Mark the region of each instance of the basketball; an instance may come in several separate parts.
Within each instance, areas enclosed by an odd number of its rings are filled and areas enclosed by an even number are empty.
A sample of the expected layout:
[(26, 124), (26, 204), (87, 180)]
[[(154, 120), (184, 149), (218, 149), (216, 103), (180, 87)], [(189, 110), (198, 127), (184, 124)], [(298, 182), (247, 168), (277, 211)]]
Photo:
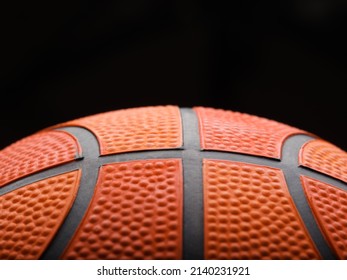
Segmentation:
[(49, 127), (16, 142), (0, 151), (0, 259), (86, 259), (91, 260), (180, 259), (239, 259), (347, 259), (347, 152), (309, 132), (272, 120), (244, 113), (206, 107), (180, 108), (176, 106), (153, 106), (117, 110), (84, 117)]

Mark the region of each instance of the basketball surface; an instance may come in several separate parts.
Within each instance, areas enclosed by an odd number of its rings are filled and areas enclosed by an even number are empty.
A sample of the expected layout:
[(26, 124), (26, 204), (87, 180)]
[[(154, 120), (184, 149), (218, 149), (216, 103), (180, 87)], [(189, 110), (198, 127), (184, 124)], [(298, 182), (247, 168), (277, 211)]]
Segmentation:
[(202, 107), (184, 108), (173, 106), (155, 106), (118, 110), (82, 118), (51, 127), (20, 140), (0, 151), (0, 259), (347, 259), (347, 153), (334, 145), (307, 132), (272, 120), (237, 112)]

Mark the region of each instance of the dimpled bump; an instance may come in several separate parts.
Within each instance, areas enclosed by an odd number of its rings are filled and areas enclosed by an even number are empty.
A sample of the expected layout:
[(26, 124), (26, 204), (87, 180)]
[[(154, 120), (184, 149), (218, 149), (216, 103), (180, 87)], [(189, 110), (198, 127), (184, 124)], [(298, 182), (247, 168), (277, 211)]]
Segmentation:
[(178, 148), (182, 146), (181, 123), (179, 108), (174, 106), (156, 106), (154, 107), (147, 107), (126, 109), (103, 113), (92, 116), (79, 119), (59, 125), (60, 126), (82, 126), (92, 131), (96, 136), (100, 143), (100, 149), (102, 155), (119, 153), (133, 151), (145, 150), (166, 149)]
[(205, 258), (210, 259), (316, 259), (320, 257), (308, 234), (303, 222), (297, 212), (287, 188), (282, 171), (274, 168), (243, 163), (219, 160), (205, 160), (203, 168), (204, 184), (204, 192), (205, 252)]
[(284, 140), (291, 135), (301, 133), (306, 133), (301, 130), (289, 126), (275, 121), (243, 113), (210, 108), (196, 107), (195, 110), (199, 119), (201, 147), (206, 150), (215, 150), (235, 152), (274, 158), (281, 158), (281, 150)]
[(316, 139), (308, 142), (301, 148), (299, 156), (299, 160), (300, 164), (304, 166), (326, 174), (341, 180), (347, 183), (347, 153), (334, 145), (325, 141), (320, 139)]
[(1, 187), (8, 183), (31, 174), (54, 166), (72, 161), (79, 156), (81, 149), (75, 138), (71, 135), (63, 131), (44, 131), (25, 138), (15, 143), (0, 151), (0, 187)]
[(314, 214), (322, 230), (325, 237), (340, 259), (347, 259), (347, 192), (336, 187), (301, 175), (301, 180), (307, 197)]
[(180, 159), (164, 160), (140, 160), (122, 163), (107, 164), (101, 167), (95, 193), (89, 208), (77, 232), (63, 255), (62, 259), (180, 259), (182, 248), (182, 169)]
[(73, 203), (78, 188), (81, 172), (78, 170), (45, 179), (0, 196), (0, 259), (38, 259), (46, 248), (62, 223)]

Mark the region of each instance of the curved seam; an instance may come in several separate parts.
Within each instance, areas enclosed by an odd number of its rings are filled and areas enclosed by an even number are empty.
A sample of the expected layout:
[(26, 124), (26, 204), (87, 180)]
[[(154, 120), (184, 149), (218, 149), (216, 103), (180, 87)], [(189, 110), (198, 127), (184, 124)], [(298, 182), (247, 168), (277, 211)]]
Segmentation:
[(319, 171), (317, 171), (308, 167), (303, 166), (299, 166), (300, 171), (301, 175), (305, 176), (310, 177), (317, 180), (327, 184), (332, 185), (335, 187), (347, 192), (347, 183), (337, 178), (331, 176), (325, 173), (323, 173)]
[[(82, 169), (81, 181), (75, 201), (68, 215), (54, 238), (41, 258), (46, 259), (52, 259), (59, 258), (65, 248), (73, 237), (86, 212), (93, 195), (100, 166), (109, 163), (142, 159), (161, 158), (181, 158), (183, 162), (184, 194), (184, 208), (192, 198), (201, 203), (195, 206), (195, 210), (185, 208), (184, 216), (185, 226), (183, 232), (183, 259), (198, 259), (203, 258), (203, 233), (203, 190), (202, 159), (222, 159), (279, 168), (283, 170), (290, 193), (297, 208), (306, 225), (317, 248), (322, 248), (321, 253), (324, 258), (336, 258), (327, 244), (318, 226), (304, 194), (300, 179), (300, 175), (310, 176), (340, 188), (346, 191), (347, 187), (345, 183), (323, 173), (300, 166), (297, 158), (302, 145), (313, 138), (311, 136), (296, 134), (286, 139), (282, 151), (282, 162), (277, 159), (225, 151), (219, 151), (201, 150), (200, 145), (199, 129), (197, 121), (197, 117), (192, 109), (181, 108), (183, 145), (183, 149), (151, 150), (100, 156), (98, 142), (94, 134), (86, 128), (73, 126), (62, 127), (57, 129), (71, 133), (76, 138), (82, 147), (83, 158), (44, 170), (15, 181), (1, 188), (0, 195), (2, 195), (32, 183), (78, 169)], [(288, 154), (287, 147), (295, 145), (295, 151)], [(306, 139), (300, 146), (296, 143), (302, 136)], [(193, 238), (199, 231), (202, 232), (198, 238)], [(193, 226), (199, 220), (198, 226), (199, 230)], [(195, 193), (192, 188), (201, 188)], [(88, 194), (80, 195), (87, 190)], [(193, 245), (199, 243), (200, 247)], [(303, 208), (300, 204), (307, 205)], [(290, 178), (295, 177), (294, 182)], [(197, 192), (199, 199), (195, 197)], [(300, 200), (297, 193), (300, 193)]]
[(74, 160), (74, 161), (55, 166), (44, 170), (41, 170), (37, 172), (27, 176), (20, 179), (15, 180), (12, 182), (0, 188), (0, 196), (1, 196), (31, 184), (35, 183), (39, 181), (47, 179), (51, 177), (57, 176), (68, 172), (76, 170), (81, 168), (81, 162), (78, 160)]
[(67, 216), (47, 248), (41, 257), (41, 259), (56, 259), (60, 258), (66, 248), (67, 248), (79, 226), (89, 206), (91, 200), (93, 196), (99, 171), (100, 164), (98, 160), (99, 154), (99, 146), (97, 141), (93, 134), (88, 131), (88, 130), (75, 127), (58, 128), (58, 130), (62, 130), (71, 134), (77, 138), (82, 148), (83, 160), (80, 161), (80, 167), (82, 173), (80, 183), (75, 200)]
[(336, 256), (331, 249), (322, 233), (311, 208), (304, 191), (300, 178), (301, 175), (298, 160), (298, 155), (303, 144), (312, 139), (312, 136), (302, 135), (295, 135), (287, 139), (283, 146), (282, 166), (282, 170), (284, 174), (289, 192), (306, 229), (310, 236), (313, 243), (323, 259), (336, 259)]

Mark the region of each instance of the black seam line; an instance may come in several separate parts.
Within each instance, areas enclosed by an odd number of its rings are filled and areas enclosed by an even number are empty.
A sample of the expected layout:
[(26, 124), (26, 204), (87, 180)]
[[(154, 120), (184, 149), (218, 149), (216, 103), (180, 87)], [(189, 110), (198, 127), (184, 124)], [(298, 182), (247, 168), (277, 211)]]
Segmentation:
[(190, 260), (195, 260), (204, 259), (204, 216), (203, 203), (204, 199), (203, 194), (203, 189), (202, 154), (200, 150), (200, 139), (198, 119), (195, 113), (192, 109), (184, 108), (180, 108), (183, 131), (183, 147), (184, 149), (182, 153), (183, 169), (183, 228), (183, 259)]
[(300, 171), (301, 175), (315, 179), (319, 181), (333, 186), (347, 192), (347, 183), (346, 183), (343, 181), (336, 178), (332, 177), (327, 174), (324, 174), (314, 170), (308, 167), (303, 166), (299, 166)]
[(298, 157), (301, 147), (308, 141), (312, 139), (312, 137), (305, 135), (296, 135), (287, 139), (283, 146), (282, 153), (282, 168), (287, 184), (288, 189), (292, 197), (294, 203), (312, 240), (323, 259), (336, 259), (336, 256), (331, 249), (323, 235), (317, 223), (304, 191), (300, 178), (302, 170), (299, 168)]
[(181, 158), (187, 150), (194, 150), (199, 152), (199, 158), (204, 159), (229, 160), (236, 161), (245, 162), (262, 165), (267, 165), (273, 167), (281, 168), (281, 163), (276, 159), (267, 158), (259, 156), (253, 155), (240, 154), (232, 152), (213, 151), (207, 150), (201, 150), (188, 148), (184, 145), (183, 149), (159, 150), (138, 151), (134, 152), (116, 154), (110, 155), (106, 155), (100, 156), (99, 160), (101, 164), (106, 164), (116, 162), (124, 162), (130, 160), (155, 159), (159, 159), (164, 157), (171, 158)]
[(79, 161), (79, 165), (82, 171), (80, 183), (75, 200), (67, 216), (41, 257), (41, 259), (59, 259), (75, 233), (86, 212), (94, 193), (94, 190), (98, 176), (100, 163), (98, 160), (99, 154), (99, 145), (94, 135), (85, 129), (74, 127), (68, 127), (58, 129), (68, 132), (77, 138), (82, 148), (83, 160)]
[[(82, 175), (78, 194), (83, 185), (87, 184), (89, 189), (88, 193), (90, 197), (86, 206), (82, 207), (78, 204), (74, 204), (73, 208), (76, 208), (73, 212), (79, 212), (79, 217), (83, 217), (82, 212), (86, 210), (93, 194), (100, 166), (110, 163), (122, 162), (134, 160), (153, 159), (161, 159), (176, 158), (183, 159), (184, 171), (183, 175), (185, 180), (194, 174), (202, 173), (202, 158), (211, 159), (235, 161), (278, 168), (284, 171), (288, 183), (289, 181), (286, 160), (287, 156), (282, 155), (285, 161), (253, 155), (231, 152), (200, 150), (199, 144), (200, 140), (197, 135), (189, 140), (189, 135), (190, 131), (196, 132), (198, 128), (196, 122), (193, 128), (191, 124), (187, 124), (187, 119), (197, 117), (194, 115), (187, 116), (195, 112), (185, 109), (181, 109), (183, 127), (184, 147), (177, 149), (138, 151), (128, 153), (99, 156), (99, 146), (94, 134), (87, 129), (80, 127), (72, 127), (59, 128), (74, 135), (78, 140), (82, 147), (82, 152), (85, 158), (80, 159), (44, 170), (13, 182), (1, 188), (0, 189), (0, 196), (35, 182), (82, 168)], [(294, 166), (298, 168), (293, 172), (296, 174), (296, 184), (299, 185), (300, 175), (304, 175), (332, 185), (347, 191), (347, 187), (344, 183), (325, 174), (298, 165), (297, 155), (300, 148), (298, 145), (297, 151), (293, 153), (295, 160)], [(42, 257), (44, 259), (51, 259), (58, 258), (65, 247), (59, 244), (60, 249), (60, 253), (51, 253), (57, 238), (55, 238)], [(307, 137), (304, 142), (312, 139), (312, 137), (301, 135), (295, 135), (288, 138), (285, 143), (283, 149), (285, 151), (288, 144), (293, 139), (304, 136)], [(193, 256), (189, 256), (189, 250), (185, 249), (183, 253), (185, 258), (201, 258), (202, 253), (193, 252)], [(89, 166), (88, 173), (94, 174), (88, 184), (83, 166)], [(72, 223), (75, 227), (74, 231), (64, 230), (72, 233), (69, 239), (65, 237), (66, 246), (74, 233), (79, 223)], [(90, 145), (85, 145), (87, 141), (91, 142), (93, 152), (89, 155)], [(202, 187), (202, 175), (199, 183), (194, 184)], [(189, 204), (188, 196), (184, 196), (186, 202), (183, 204)], [(199, 212), (203, 212), (203, 205), (199, 205)], [(182, 241), (189, 245), (188, 238)], [(197, 247), (190, 246), (194, 252)], [(80, 207), (83, 211), (75, 210)], [(68, 216), (72, 216), (72, 210)], [(64, 225), (70, 223), (64, 221)], [(188, 236), (185, 232), (183, 237)], [(190, 184), (184, 182), (186, 186)], [(202, 243), (200, 248), (204, 248)], [(302, 189), (301, 182), (299, 187)], [(193, 156), (194, 160), (189, 158)], [(59, 232), (63, 231), (62, 227)], [(85, 164), (88, 160), (89, 164)], [(203, 201), (202, 197), (199, 201)], [(310, 213), (312, 209), (308, 209)], [(185, 216), (187, 220), (187, 212)], [(66, 217), (66, 221), (70, 220)]]
[[(189, 149), (186, 144), (185, 147), (178, 149), (157, 150), (137, 151), (133, 152), (99, 156), (99, 154), (93, 158), (97, 163), (97, 168), (105, 164), (120, 162), (124, 162), (132, 160), (158, 159), (175, 158), (183, 158), (184, 153)], [(51, 167), (48, 169), (42, 170), (35, 173), (14, 181), (0, 188), (0, 195), (3, 195), (27, 185), (64, 173), (82, 168), (85, 160), (85, 156), (74, 161)], [(243, 154), (239, 154), (231, 152), (212, 151), (206, 150), (200, 151), (197, 147), (194, 151), (199, 151), (199, 158), (215, 159), (237, 161), (271, 166), (281, 168), (281, 163), (274, 159), (257, 156)], [(87, 134), (93, 134), (88, 130), (83, 128), (70, 126), (72, 127), (59, 128), (63, 130), (67, 131), (72, 129), (82, 131)], [(84, 154), (89, 151), (87, 147), (82, 147)], [(77, 141), (83, 141), (83, 137), (82, 137)]]
[[(60, 165), (51, 167), (28, 176), (14, 181), (0, 188), (0, 196), (27, 185), (55, 176), (63, 174), (67, 172), (79, 169), (82, 167), (83, 157), (72, 162), (64, 163)], [(119, 162), (124, 162), (132, 160), (158, 159), (175, 158), (183, 158), (183, 149), (168, 149), (166, 150), (155, 150), (141, 151), (101, 156), (97, 159), (100, 167), (101, 165)], [(260, 156), (243, 154), (234, 152), (213, 151), (207, 150), (201, 150), (201, 159), (207, 159), (226, 160), (267, 166), (281, 169), (284, 165), (283, 162), (273, 158), (268, 158)], [(320, 172), (304, 166), (298, 166), (301, 174), (337, 187), (347, 192), (347, 185), (345, 182)]]
[(48, 169), (43, 170), (28, 176), (21, 179), (16, 180), (1, 188), (0, 189), (0, 196), (9, 193), (18, 189), (22, 187), (48, 178), (66, 173), (72, 171), (80, 169), (82, 165), (81, 161), (75, 160), (75, 161), (52, 167)]
[(182, 259), (204, 259), (204, 232), (203, 209), (202, 155), (200, 148), (200, 141), (198, 121), (194, 111), (187, 108), (180, 108), (181, 115), (182, 129), (183, 145), (180, 149), (162, 150), (157, 150), (141, 151), (105, 156), (101, 156), (99, 160), (101, 165), (134, 160), (164, 159), (173, 158), (177, 158), (182, 159), (183, 171), (183, 204), (182, 249)]

